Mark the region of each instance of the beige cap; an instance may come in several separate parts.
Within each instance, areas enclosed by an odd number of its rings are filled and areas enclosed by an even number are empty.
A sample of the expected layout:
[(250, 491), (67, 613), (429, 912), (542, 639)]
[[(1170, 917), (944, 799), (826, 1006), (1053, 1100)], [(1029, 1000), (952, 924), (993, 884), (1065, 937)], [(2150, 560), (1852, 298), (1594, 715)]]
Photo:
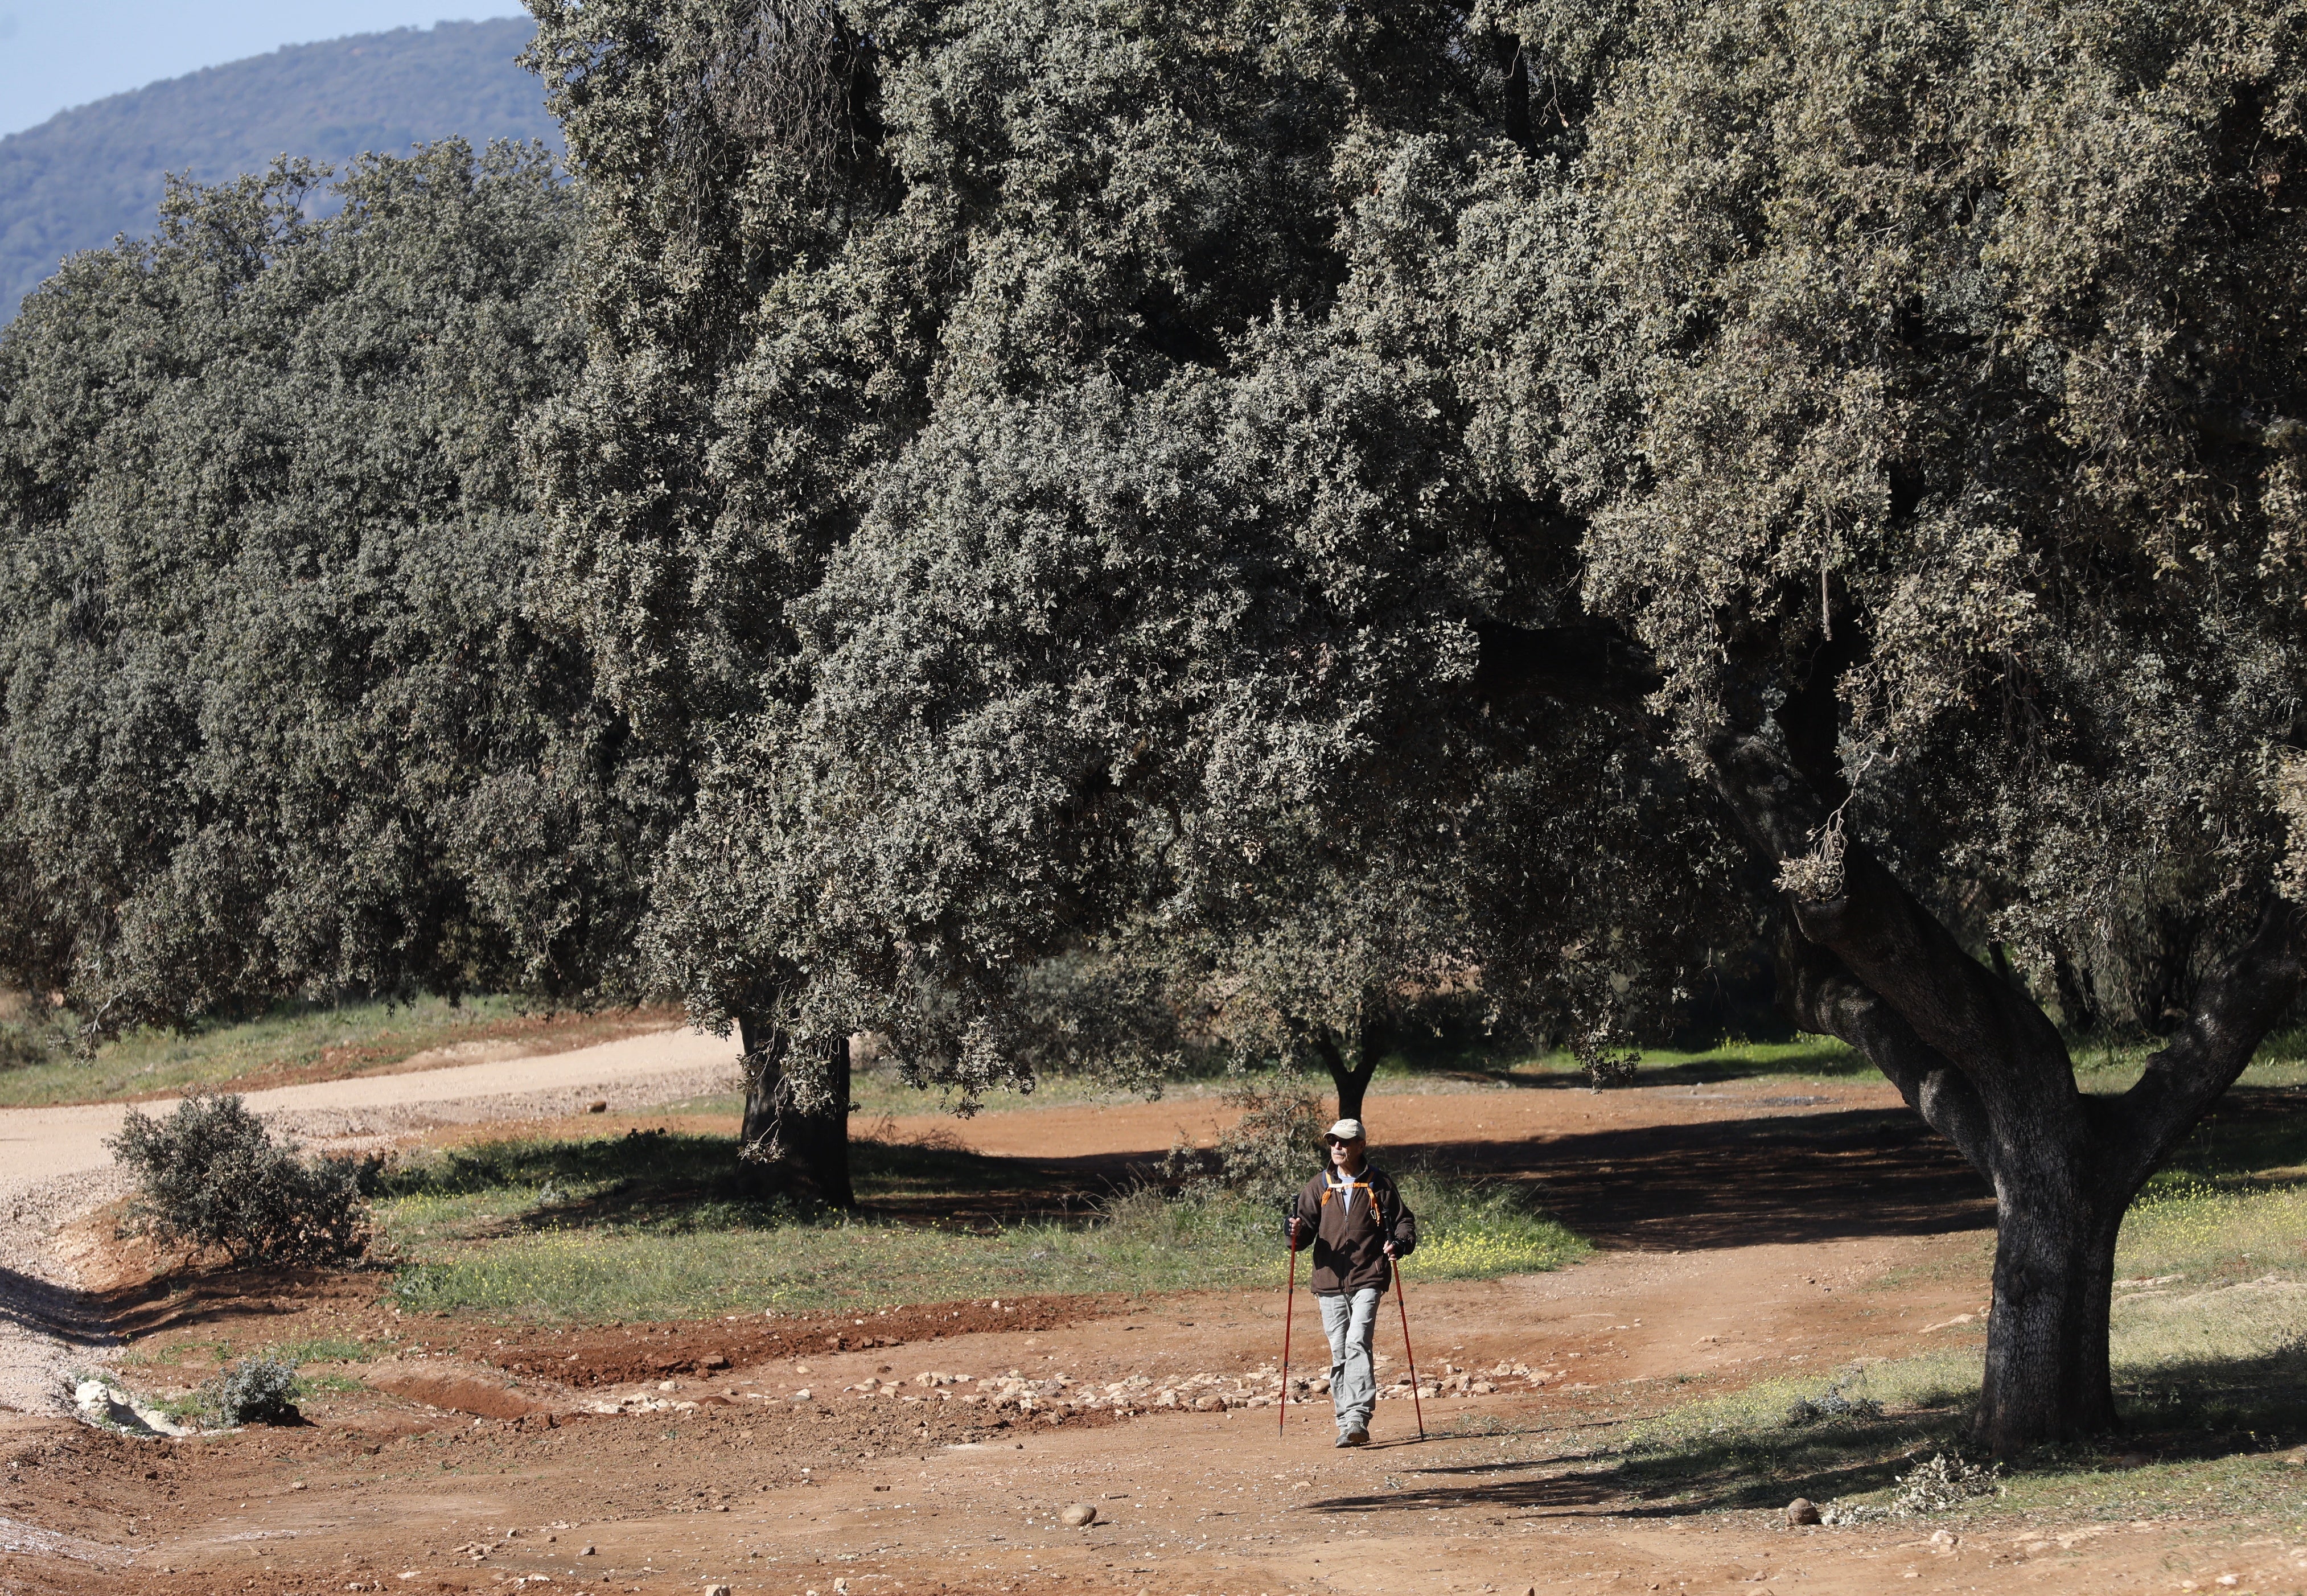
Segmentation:
[(1362, 1122), (1357, 1119), (1347, 1118), (1338, 1120), (1325, 1132), (1325, 1140), (1334, 1139), (1343, 1141), (1351, 1141), (1366, 1139), (1366, 1132)]

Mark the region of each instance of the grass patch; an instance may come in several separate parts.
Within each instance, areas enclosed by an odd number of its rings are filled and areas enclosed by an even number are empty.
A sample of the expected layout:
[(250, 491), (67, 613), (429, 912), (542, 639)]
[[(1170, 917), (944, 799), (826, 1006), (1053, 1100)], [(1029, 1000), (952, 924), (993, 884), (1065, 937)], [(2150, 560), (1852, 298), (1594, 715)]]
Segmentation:
[[(1373, 1093), (1441, 1094), (1511, 1087), (1584, 1087), (1584, 1069), (1570, 1053), (1496, 1047), (1483, 1042), (1428, 1039), (1382, 1056), (1372, 1077)], [(1728, 1042), (1708, 1050), (1651, 1049), (1642, 1053), (1634, 1086), (1681, 1085), (1735, 1080), (1880, 1080), (1879, 1073), (1847, 1045), (1831, 1038), (1800, 1036), (1787, 1042)], [(1173, 1077), (1150, 1091), (1124, 1088), (1093, 1074), (1046, 1074), (1028, 1091), (999, 1087), (986, 1094), (980, 1111), (991, 1113), (1150, 1101), (1188, 1103), (1222, 1100), (1229, 1094), (1281, 1078), (1274, 1070), (1252, 1069), (1231, 1074), (1214, 1071)], [(892, 1072), (878, 1068), (860, 1071), (853, 1081), (853, 1122), (951, 1111), (957, 1096), (945, 1088), (908, 1086)], [(662, 1113), (738, 1118), (743, 1097), (733, 1090), (658, 1104)]]
[[(578, 1322), (690, 1317), (766, 1309), (854, 1310), (991, 1295), (1199, 1290), (1279, 1284), (1287, 1265), (1274, 1210), (1226, 1197), (1186, 1202), (1148, 1188), (1101, 1198), (1034, 1187), (1031, 1166), (937, 1146), (861, 1142), (853, 1148), (862, 1214), (817, 1213), (750, 1194), (725, 1139), (642, 1133), (580, 1142), (512, 1141), (461, 1146), (391, 1172), (377, 1210), (381, 1226), (401, 1261), (393, 1292), (402, 1306)], [(1468, 1278), (1550, 1269), (1583, 1257), (1586, 1245), (1504, 1186), (1417, 1173), (1402, 1179), (1427, 1240), (1411, 1266), (1416, 1279)], [(991, 1198), (1025, 1216), (995, 1219), (983, 1210)]]
[(677, 1022), (672, 1012), (551, 1019), (527, 1012), (514, 997), (482, 996), (454, 1002), (426, 997), (406, 1001), (285, 1006), (259, 1019), (201, 1025), (185, 1033), (143, 1028), (99, 1048), (93, 1059), (72, 1055), (57, 1035), (0, 1071), (0, 1108), (101, 1101), (256, 1084), (319, 1073), (333, 1078), (393, 1068), (417, 1053), (462, 1042), (530, 1034), (552, 1025), (611, 1035)]
[[(2038, 1513), (2100, 1519), (2298, 1511), (2298, 1471), (2270, 1454), (2307, 1438), (2307, 1186), (2286, 1182), (2224, 1185), (2183, 1171), (2159, 1178), (2128, 1216), (2119, 1244), (2111, 1346), (2117, 1403), (2132, 1431), (2105, 1448), (2050, 1449), (2006, 1471), (2004, 1494), (1954, 1510), (1950, 1517)], [(1778, 1507), (1796, 1495), (1883, 1505), (1896, 1479), (1937, 1451), (1959, 1452), (1981, 1374), (1977, 1332), (1967, 1342), (1912, 1357), (1762, 1381), (1732, 1392), (1682, 1402), (1585, 1445), (1611, 1458), (1613, 1482), (1654, 1502), (1696, 1507)]]
[(321, 1363), (356, 1363), (372, 1360), (392, 1350), (348, 1337), (324, 1337), (267, 1344), (258, 1350), (282, 1360), (301, 1365)]

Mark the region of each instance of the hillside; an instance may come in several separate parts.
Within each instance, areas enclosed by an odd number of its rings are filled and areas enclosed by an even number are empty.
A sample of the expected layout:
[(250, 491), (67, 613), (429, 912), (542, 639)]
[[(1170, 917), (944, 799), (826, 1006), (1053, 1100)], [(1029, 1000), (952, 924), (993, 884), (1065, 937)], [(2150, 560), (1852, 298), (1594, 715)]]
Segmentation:
[(403, 30), (293, 47), (153, 84), (59, 114), (37, 126), (0, 140), (0, 319), (13, 316), (19, 302), (71, 252), (106, 245), (117, 234), (151, 231), (166, 172), (187, 172), (207, 183), (263, 167), (283, 152), (339, 164), (363, 151), (398, 151), (416, 142), (461, 134), (477, 144), (499, 136), (560, 142), (536, 79), (513, 63), (534, 29), (525, 17)]

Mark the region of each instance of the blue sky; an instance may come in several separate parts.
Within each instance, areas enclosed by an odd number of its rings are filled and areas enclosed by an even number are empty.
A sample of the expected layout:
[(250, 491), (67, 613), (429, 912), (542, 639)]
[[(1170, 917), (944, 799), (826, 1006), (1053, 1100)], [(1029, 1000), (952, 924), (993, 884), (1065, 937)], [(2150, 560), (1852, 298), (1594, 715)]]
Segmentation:
[(37, 124), (59, 111), (149, 83), (290, 45), (402, 27), (521, 14), (519, 0), (0, 0), (0, 136)]

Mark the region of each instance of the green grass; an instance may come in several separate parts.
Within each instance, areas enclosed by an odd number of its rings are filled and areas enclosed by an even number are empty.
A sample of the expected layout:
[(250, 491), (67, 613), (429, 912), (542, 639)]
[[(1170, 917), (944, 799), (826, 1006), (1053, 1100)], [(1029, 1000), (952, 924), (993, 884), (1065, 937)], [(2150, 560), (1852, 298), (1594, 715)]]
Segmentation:
[[(1585, 1085), (1583, 1068), (1567, 1052), (1490, 1048), (1480, 1043), (1437, 1042), (1383, 1056), (1372, 1077), (1372, 1093), (1445, 1094), (1511, 1087), (1557, 1088)], [(1781, 1043), (1733, 1041), (1702, 1051), (1657, 1049), (1643, 1051), (1634, 1086), (1643, 1087), (1737, 1080), (1880, 1080), (1879, 1073), (1845, 1044), (1831, 1038), (1803, 1036)], [(1118, 1086), (1094, 1075), (1051, 1075), (1040, 1078), (1030, 1092), (999, 1087), (985, 1094), (980, 1111), (993, 1113), (1148, 1101), (1156, 1094)], [(889, 1071), (859, 1071), (853, 1084), (855, 1121), (950, 1111), (958, 1097), (948, 1089), (908, 1086)], [(1219, 1071), (1179, 1077), (1160, 1084), (1157, 1100), (1171, 1102), (1217, 1101), (1231, 1092), (1273, 1079), (1272, 1071), (1255, 1069), (1231, 1075)], [(736, 1117), (743, 1101), (734, 1091), (683, 1099), (658, 1105), (662, 1113)]]
[[(2071, 1056), (2086, 1091), (2114, 1095), (2126, 1090), (2137, 1081), (2148, 1057), (2162, 1044), (2157, 1040), (2099, 1036), (2070, 1040)], [(2307, 1030), (2292, 1030), (2266, 1037), (2237, 1084), (2244, 1087), (2282, 1087), (2307, 1084)]]
[(252, 1077), (303, 1069), (341, 1057), (345, 1075), (390, 1065), (423, 1051), (464, 1040), (488, 1025), (518, 1018), (524, 1012), (515, 999), (483, 996), (455, 1004), (429, 997), (405, 1003), (365, 1002), (324, 1007), (287, 1007), (259, 1020), (202, 1025), (185, 1034), (143, 1029), (100, 1047), (92, 1060), (70, 1056), (56, 1038), (33, 1055), (42, 1060), (0, 1070), (0, 1107), (21, 1107), (208, 1089)]
[[(853, 1150), (864, 1214), (815, 1213), (749, 1196), (724, 1139), (655, 1134), (570, 1142), (506, 1141), (447, 1152), (390, 1174), (377, 1214), (400, 1264), (392, 1291), (402, 1306), (577, 1322), (678, 1317), (764, 1309), (851, 1310), (987, 1296), (1239, 1288), (1278, 1283), (1285, 1264), (1271, 1208), (1231, 1198), (1182, 1202), (1147, 1188), (1100, 1198), (1059, 1191), (1028, 1194), (1042, 1211), (1004, 1223), (983, 1214), (989, 1198), (1002, 1197), (1014, 1211), (1021, 1171), (1010, 1162), (934, 1147), (859, 1142)], [(1428, 1238), (1413, 1266), (1420, 1279), (1469, 1278), (1550, 1269), (1582, 1257), (1586, 1245), (1505, 1187), (1412, 1174), (1402, 1184)]]
[[(2037, 1513), (2109, 1519), (2217, 1512), (2219, 1515), (2298, 1513), (2299, 1471), (2270, 1454), (2307, 1438), (2307, 1183), (2218, 1184), (2183, 1171), (2159, 1180), (2131, 1210), (2119, 1244), (2111, 1346), (2117, 1400), (2133, 1433), (2107, 1446), (2046, 1451), (2008, 1470), (2003, 1496), (1980, 1499), (1950, 1516)], [(1776, 1378), (1689, 1400), (1696, 1377), (1657, 1388), (1658, 1412), (1581, 1440), (1598, 1477), (1652, 1502), (1691, 1507), (1777, 1507), (1796, 1495), (1886, 1505), (1896, 1479), (1936, 1451), (1962, 1451), (1964, 1425), (1978, 1390), (1983, 1325), (1952, 1333), (1949, 1343), (1912, 1357)], [(1881, 1404), (1880, 1414), (1788, 1421), (1797, 1399), (1818, 1399), (1830, 1388)]]

